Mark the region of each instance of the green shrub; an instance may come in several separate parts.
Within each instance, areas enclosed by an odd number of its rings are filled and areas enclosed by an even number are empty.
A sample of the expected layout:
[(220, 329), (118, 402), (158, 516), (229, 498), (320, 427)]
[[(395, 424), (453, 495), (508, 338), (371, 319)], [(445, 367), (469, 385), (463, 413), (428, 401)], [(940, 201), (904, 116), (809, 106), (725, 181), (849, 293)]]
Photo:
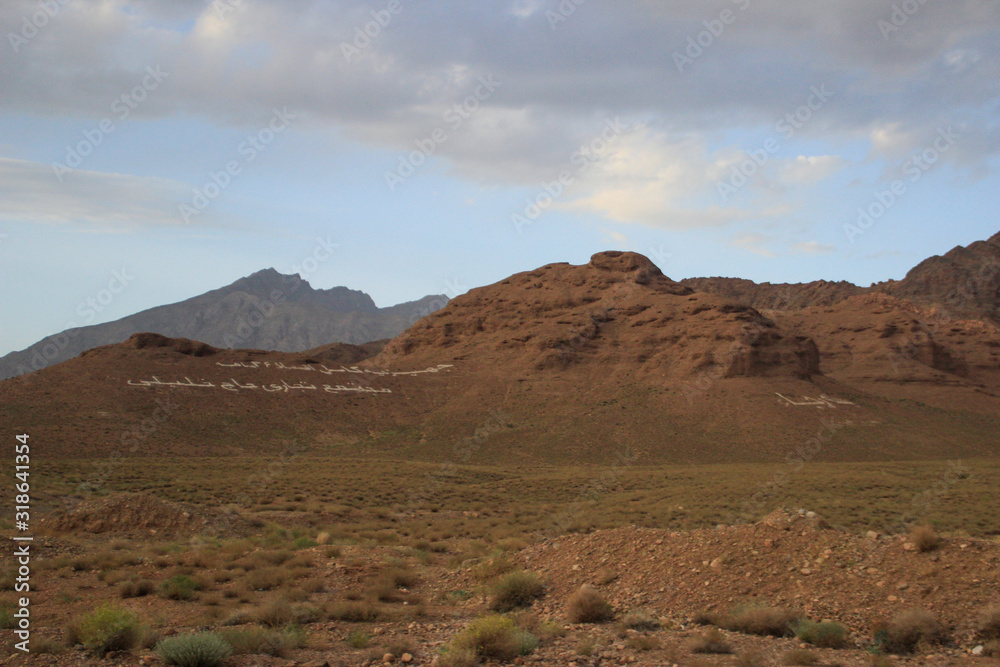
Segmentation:
[(296, 639), (287, 633), (257, 626), (242, 628), (227, 628), (220, 631), (220, 635), (233, 648), (233, 653), (237, 655), (256, 654), (264, 654), (276, 657), (282, 657), (297, 644)]
[(312, 539), (306, 536), (302, 536), (295, 539), (292, 544), (293, 549), (297, 549), (296, 550), (318, 546), (319, 543)]
[(570, 596), (568, 603), (568, 618), (571, 623), (596, 623), (608, 620), (613, 616), (613, 610), (610, 604), (602, 597), (598, 591), (588, 585), (584, 585)]
[(126, 651), (135, 647), (145, 631), (136, 613), (106, 603), (72, 623), (67, 634), (67, 643), (74, 645), (78, 643), (90, 650), (102, 655), (114, 651)]
[(535, 636), (517, 627), (512, 619), (498, 615), (490, 615), (475, 620), (451, 642), (452, 649), (460, 653), (471, 653), (480, 658), (510, 661), (520, 655), (526, 655), (537, 647), (538, 641)]
[(371, 637), (367, 633), (360, 631), (352, 631), (347, 634), (345, 641), (348, 645), (355, 649), (363, 649), (368, 647), (371, 641)]
[(492, 587), (492, 598), (490, 606), (493, 610), (503, 612), (530, 605), (533, 601), (544, 594), (544, 586), (536, 574), (528, 571), (514, 571), (501, 576)]
[(14, 610), (5, 604), (4, 606), (0, 607), (0, 629), (13, 629), (17, 627), (18, 623), (14, 615)]
[(162, 596), (169, 599), (178, 600), (188, 600), (192, 598), (195, 592), (201, 588), (200, 584), (189, 576), (182, 574), (178, 574), (163, 581), (159, 587), (159, 591)]
[(221, 664), (224, 659), (232, 653), (232, 647), (217, 634), (209, 631), (172, 637), (159, 642), (156, 647), (156, 653), (169, 665), (176, 665), (180, 667), (215, 667)]
[(814, 622), (806, 619), (800, 619), (791, 625), (797, 639), (821, 648), (843, 648), (847, 642), (846, 636), (847, 632), (845, 627), (839, 624), (831, 621)]

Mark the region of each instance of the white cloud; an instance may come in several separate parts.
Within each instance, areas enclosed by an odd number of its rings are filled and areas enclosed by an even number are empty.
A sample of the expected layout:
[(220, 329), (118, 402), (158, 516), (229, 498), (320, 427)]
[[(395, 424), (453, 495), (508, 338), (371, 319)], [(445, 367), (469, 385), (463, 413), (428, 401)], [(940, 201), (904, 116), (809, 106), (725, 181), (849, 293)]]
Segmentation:
[(761, 233), (745, 233), (731, 239), (730, 244), (735, 247), (743, 249), (762, 256), (772, 258), (777, 256), (776, 253), (767, 248), (765, 244), (772, 240), (771, 238)]
[(745, 210), (726, 208), (706, 203), (714, 193), (717, 171), (715, 157), (708, 155), (702, 142), (694, 137), (671, 138), (641, 125), (613, 141), (604, 155), (592, 163), (571, 187), (569, 201), (557, 203), (557, 208), (594, 213), (618, 222), (642, 224), (655, 227), (676, 228), (723, 225), (748, 216)]
[(178, 204), (190, 187), (172, 180), (77, 170), (59, 182), (51, 166), (29, 161), (0, 158), (0, 190), (3, 194), (0, 204), (0, 220), (16, 223), (83, 224), (100, 231), (120, 231), (146, 226), (181, 226), (183, 221), (178, 211)]
[(816, 241), (811, 241), (807, 242), (797, 242), (792, 244), (791, 248), (795, 251), (806, 254), (827, 254), (835, 251), (835, 247), (828, 244), (823, 244)]
[(801, 184), (810, 185), (828, 179), (849, 164), (842, 157), (833, 155), (805, 156), (800, 155), (794, 159), (786, 162), (780, 167), (779, 176), (781, 182), (789, 184)]

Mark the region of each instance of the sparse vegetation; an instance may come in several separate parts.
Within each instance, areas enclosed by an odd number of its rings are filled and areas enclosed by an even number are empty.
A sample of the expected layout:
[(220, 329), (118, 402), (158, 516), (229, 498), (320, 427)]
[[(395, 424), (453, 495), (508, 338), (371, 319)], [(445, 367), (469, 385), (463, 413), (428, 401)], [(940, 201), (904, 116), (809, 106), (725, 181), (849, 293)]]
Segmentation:
[(159, 589), (160, 595), (166, 598), (176, 600), (190, 600), (198, 590), (202, 587), (198, 581), (187, 575), (183, 574), (177, 574), (165, 580), (160, 584)]
[(845, 627), (837, 623), (830, 621), (815, 622), (807, 619), (800, 619), (792, 623), (792, 629), (796, 637), (805, 642), (821, 648), (841, 648), (847, 644), (847, 631)]
[(782, 657), (782, 664), (787, 665), (809, 666), (819, 663), (819, 656), (812, 652), (806, 649), (792, 649), (784, 653)]
[(704, 632), (690, 641), (688, 649), (693, 653), (706, 654), (732, 654), (732, 649), (726, 641), (719, 630), (713, 628)]
[(229, 628), (221, 630), (219, 634), (233, 649), (233, 653), (237, 655), (250, 654), (264, 654), (279, 657), (285, 656), (290, 649), (297, 645), (298, 640), (289, 633), (256, 626), (252, 626), (244, 628)]
[(356, 630), (348, 633), (345, 639), (345, 642), (354, 649), (363, 649), (368, 647), (371, 642), (371, 638), (369, 634), (365, 632)]
[(801, 618), (800, 614), (786, 610), (770, 607), (750, 606), (736, 608), (729, 614), (702, 613), (695, 617), (695, 622), (699, 624), (709, 624), (718, 626), (728, 630), (757, 635), (782, 637), (794, 635), (793, 625)]
[(571, 623), (600, 623), (611, 619), (613, 615), (613, 608), (601, 595), (597, 590), (589, 586), (585, 585), (571, 595), (568, 602), (567, 617)]
[(945, 637), (944, 629), (933, 614), (925, 610), (913, 609), (901, 613), (894, 617), (887, 623), (877, 628), (875, 634), (876, 646), (890, 653), (901, 654), (912, 653), (921, 645), (930, 646), (941, 642)]
[(5, 604), (0, 607), (0, 629), (11, 629), (17, 627), (17, 620), (14, 614), (14, 609)]
[(981, 612), (977, 620), (977, 631), (979, 636), (985, 640), (1000, 640), (1000, 606), (993, 606), (985, 609)]
[(927, 552), (938, 548), (941, 543), (941, 539), (931, 525), (919, 525), (913, 527), (909, 534), (909, 540), (919, 552)]
[(101, 655), (114, 651), (128, 651), (135, 647), (142, 637), (144, 629), (136, 613), (105, 603), (71, 623), (67, 630), (67, 643), (70, 647), (80, 643), (87, 649)]
[(498, 615), (490, 615), (475, 620), (451, 642), (451, 647), (461, 653), (471, 653), (477, 657), (505, 661), (512, 660), (520, 655), (526, 655), (536, 648), (538, 644), (537, 638), (516, 626), (512, 619)]
[(156, 591), (156, 585), (151, 581), (147, 579), (141, 579), (139, 580), (131, 580), (120, 583), (118, 587), (118, 593), (121, 598), (129, 598), (142, 597), (151, 594)]
[(232, 646), (221, 638), (218, 634), (211, 632), (201, 632), (168, 638), (158, 643), (156, 649), (157, 654), (169, 665), (176, 665), (180, 667), (216, 667), (233, 652)]
[(648, 651), (656, 649), (660, 647), (660, 643), (654, 636), (646, 634), (639, 634), (629, 637), (625, 642), (625, 646), (631, 649), (641, 651)]
[(622, 623), (625, 627), (637, 630), (649, 631), (658, 629), (660, 625), (659, 621), (647, 610), (643, 609), (635, 609), (628, 612), (622, 619)]
[(372, 604), (358, 601), (348, 601), (335, 604), (330, 610), (328, 615), (333, 620), (349, 622), (373, 622), (381, 619), (383, 615), (380, 609)]
[(521, 607), (527, 606), (544, 594), (545, 588), (538, 575), (532, 572), (523, 570), (510, 572), (499, 577), (491, 588), (492, 595), (490, 606), (494, 611), (505, 612)]

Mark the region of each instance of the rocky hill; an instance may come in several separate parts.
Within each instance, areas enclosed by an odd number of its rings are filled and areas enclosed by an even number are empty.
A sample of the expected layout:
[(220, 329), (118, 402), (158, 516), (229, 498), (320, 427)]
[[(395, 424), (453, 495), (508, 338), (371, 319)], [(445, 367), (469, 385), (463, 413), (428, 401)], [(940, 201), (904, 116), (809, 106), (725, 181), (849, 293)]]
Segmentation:
[[(987, 321), (947, 319), (939, 311), (878, 292), (861, 293), (829, 305), (763, 312), (719, 295), (696, 291), (663, 275), (646, 257), (632, 253), (604, 252), (585, 265), (551, 264), (471, 291), (424, 318), (384, 345), (335, 346), (294, 353), (223, 349), (189, 341), (139, 334), (125, 343), (98, 348), (62, 364), (0, 383), (0, 416), (14, 427), (36, 432), (54, 454), (99, 455), (133, 441), (135, 453), (228, 454), (271, 451), (290, 439), (318, 452), (468, 463), (518, 460), (527, 463), (712, 463), (786, 460), (791, 455), (832, 462), (995, 456), (1000, 400), (1000, 330)], [(165, 404), (171, 414), (137, 442), (129, 430), (161, 413)]]
[(831, 306), (858, 295), (868, 293), (883, 293), (934, 309), (950, 319), (982, 319), (1000, 325), (1000, 233), (985, 241), (978, 241), (966, 247), (958, 246), (944, 255), (928, 258), (911, 270), (902, 280), (881, 282), (866, 288), (844, 281), (835, 282), (823, 281), (789, 284), (756, 283), (746, 279), (718, 277), (685, 279), (678, 282), (697, 291), (714, 293), (763, 311), (778, 310), (796, 310), (817, 306)]
[(67, 330), (44, 339), (22, 351), (14, 352), (0, 358), (0, 379), (15, 376), (72, 358), (94, 347), (123, 342), (135, 333), (152, 332), (171, 337), (192, 339), (223, 348), (253, 348), (283, 351), (299, 351), (335, 342), (358, 344), (394, 337), (420, 318), (447, 304), (447, 297), (440, 295), (379, 309), (368, 294), (343, 287), (316, 290), (297, 275), (283, 275), (271, 268), (240, 279), (227, 286), (181, 302), (149, 309), (112, 322)]

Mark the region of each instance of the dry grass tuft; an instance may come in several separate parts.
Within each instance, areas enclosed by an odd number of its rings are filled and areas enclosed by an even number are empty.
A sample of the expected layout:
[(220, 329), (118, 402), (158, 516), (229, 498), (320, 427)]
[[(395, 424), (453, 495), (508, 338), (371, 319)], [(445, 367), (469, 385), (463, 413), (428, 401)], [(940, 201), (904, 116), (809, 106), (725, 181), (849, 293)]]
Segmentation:
[(921, 645), (928, 646), (940, 643), (945, 639), (945, 630), (933, 614), (924, 610), (914, 609), (902, 612), (877, 629), (875, 635), (876, 643), (890, 653), (901, 654), (912, 653)]
[(492, 586), (490, 608), (495, 611), (507, 612), (517, 608), (528, 606), (536, 599), (544, 594), (545, 588), (537, 574), (529, 571), (514, 571), (501, 576)]
[(730, 646), (719, 631), (713, 628), (708, 630), (701, 635), (691, 640), (688, 646), (690, 652), (701, 654), (731, 654), (732, 650)]
[(941, 539), (930, 525), (920, 525), (912, 528), (909, 534), (909, 539), (919, 552), (926, 552), (931, 551), (939, 547), (941, 543)]
[(977, 620), (977, 632), (982, 639), (989, 640), (1000, 640), (1000, 606), (993, 606), (985, 609), (981, 612)]
[(601, 595), (598, 591), (588, 585), (584, 585), (569, 597), (567, 616), (570, 623), (597, 623), (609, 620), (613, 617), (613, 610), (611, 606)]
[(787, 665), (809, 666), (819, 663), (819, 657), (814, 653), (806, 649), (793, 649), (784, 653), (782, 657), (782, 664)]

